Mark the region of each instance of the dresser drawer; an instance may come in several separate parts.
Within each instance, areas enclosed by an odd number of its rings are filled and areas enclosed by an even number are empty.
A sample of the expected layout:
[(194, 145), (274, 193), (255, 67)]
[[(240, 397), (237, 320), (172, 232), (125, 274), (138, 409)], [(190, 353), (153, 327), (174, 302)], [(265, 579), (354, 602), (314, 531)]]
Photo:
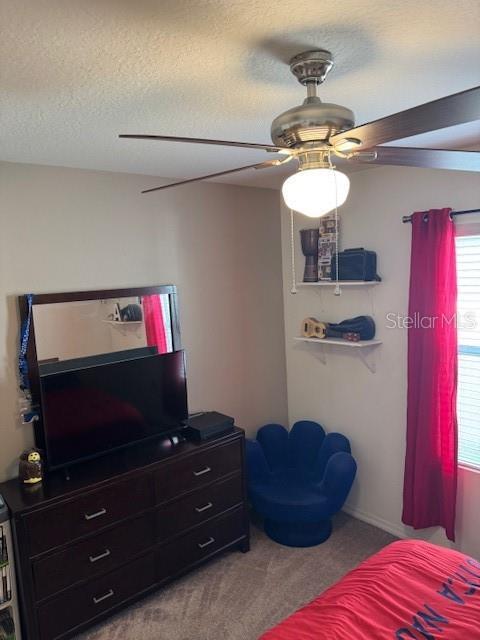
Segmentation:
[(37, 600), (51, 595), (77, 582), (111, 570), (122, 565), (138, 553), (153, 545), (154, 541), (154, 532), (153, 515), (149, 514), (120, 525), (86, 540), (72, 545), (63, 551), (55, 553), (33, 563), (33, 576)]
[(157, 471), (155, 475), (156, 494), (158, 503), (164, 501), (184, 492), (196, 489), (214, 481), (228, 474), (241, 469), (242, 457), (241, 441), (237, 440), (227, 445), (212, 448), (205, 451), (201, 451), (185, 459)]
[(175, 575), (186, 568), (208, 556), (245, 535), (246, 535), (244, 509), (240, 508), (229, 515), (211, 520), (182, 537), (161, 547), (158, 552), (159, 580)]
[(25, 522), (28, 534), (30, 547), (30, 555), (34, 555), (68, 542), (86, 534), (92, 533), (105, 526), (141, 511), (153, 505), (152, 494), (148, 474), (126, 481), (120, 482), (102, 489), (97, 490), (56, 506), (32, 513), (25, 517)]
[(156, 583), (154, 555), (151, 553), (111, 573), (91, 581), (86, 585), (71, 589), (46, 604), (39, 607), (38, 616), (41, 640), (53, 640), (70, 630), (119, 604), (133, 596), (140, 593)]
[(180, 533), (184, 530), (199, 524), (242, 502), (242, 478), (239, 474), (226, 480), (222, 480), (197, 491), (158, 509), (156, 517), (158, 539), (161, 541)]

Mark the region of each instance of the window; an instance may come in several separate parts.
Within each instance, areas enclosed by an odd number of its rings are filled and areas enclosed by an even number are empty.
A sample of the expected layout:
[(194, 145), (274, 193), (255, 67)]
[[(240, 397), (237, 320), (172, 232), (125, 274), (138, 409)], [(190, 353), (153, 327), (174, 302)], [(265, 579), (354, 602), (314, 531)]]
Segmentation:
[(457, 314), (458, 330), (458, 383), (457, 406), (458, 417), (459, 447), (458, 457), (459, 463), (480, 468), (480, 235), (468, 235), (456, 237), (458, 294)]

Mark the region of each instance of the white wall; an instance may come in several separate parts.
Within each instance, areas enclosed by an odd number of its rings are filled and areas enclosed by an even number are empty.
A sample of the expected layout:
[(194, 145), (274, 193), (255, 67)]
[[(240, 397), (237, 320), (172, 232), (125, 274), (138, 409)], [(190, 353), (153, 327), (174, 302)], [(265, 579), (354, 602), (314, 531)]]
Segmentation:
[(69, 303), (63, 303), (44, 305), (36, 305), (33, 309), (33, 319), (35, 326), (35, 334), (37, 357), (39, 361), (51, 358), (57, 358), (61, 360), (110, 352), (114, 350), (112, 346), (112, 330), (110, 325), (103, 321), (107, 314), (105, 309), (106, 305), (99, 300), (91, 300)]
[[(364, 247), (377, 251), (382, 283), (375, 288), (355, 290), (345, 288), (338, 299), (330, 290), (299, 289), (297, 295), (291, 295), (289, 213), (284, 209), (282, 215), (283, 258), (289, 424), (300, 418), (316, 419), (329, 430), (338, 430), (349, 436), (358, 464), (358, 475), (347, 505), (348, 511), (397, 535), (416, 535), (412, 529), (401, 524), (404, 455), (406, 429), (407, 331), (387, 329), (385, 316), (389, 312), (407, 313), (411, 228), (409, 224), (402, 224), (401, 217), (414, 211), (450, 206), (458, 210), (480, 207), (480, 182), (477, 174), (406, 168), (381, 168), (352, 174), (349, 201), (340, 209), (343, 247)], [(301, 320), (310, 315), (329, 321), (337, 321), (360, 314), (374, 315), (377, 325), (377, 337), (384, 341), (375, 351), (377, 372), (373, 375), (353, 352), (330, 347), (325, 365), (317, 358), (319, 346), (292, 342), (292, 337), (299, 334)], [(480, 473), (461, 469), (458, 494), (457, 547), (466, 552), (480, 557)], [(298, 230), (315, 226), (311, 220), (297, 214), (295, 234), (298, 280), (302, 278), (304, 260), (301, 253)], [(417, 534), (439, 543), (448, 544), (442, 529), (431, 529)]]
[(16, 458), (32, 441), (32, 428), (18, 424), (16, 355), (19, 329), (16, 295), (24, 293), (96, 289), (170, 283), (178, 285), (183, 343), (187, 352), (189, 409), (215, 409), (235, 416), (238, 425), (253, 430), (266, 421), (286, 421), (286, 393), (283, 315), (281, 283), (281, 252), (278, 195), (276, 191), (211, 184), (195, 185), (162, 193), (139, 196), (140, 189), (153, 183), (151, 177), (39, 166), (2, 163), (0, 169), (0, 479), (16, 474)]
[[(105, 300), (91, 300), (43, 305), (34, 305), (32, 313), (34, 322), (37, 357), (39, 361), (51, 358), (68, 359), (114, 352), (148, 346), (144, 321), (127, 324), (110, 322), (118, 305), (122, 308), (129, 304), (139, 304), (139, 297), (125, 297), (116, 299), (112, 298)], [(168, 301), (168, 294), (164, 296)]]

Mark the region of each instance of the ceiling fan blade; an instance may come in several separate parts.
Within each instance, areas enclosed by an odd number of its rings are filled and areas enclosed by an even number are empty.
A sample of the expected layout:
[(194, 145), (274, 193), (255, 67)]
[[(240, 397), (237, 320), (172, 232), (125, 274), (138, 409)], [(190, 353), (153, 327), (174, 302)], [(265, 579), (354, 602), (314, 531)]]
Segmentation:
[(229, 146), (243, 148), (247, 148), (263, 150), (270, 152), (284, 152), (288, 153), (288, 149), (268, 144), (251, 143), (217, 140), (211, 139), (193, 138), (170, 136), (149, 135), (137, 134), (120, 134), (119, 138), (162, 141), (167, 142), (177, 142), (225, 146)]
[[(480, 152), (476, 151), (413, 148), (405, 147), (386, 147), (376, 147), (370, 150), (376, 153), (376, 159), (369, 160), (375, 164), (396, 165), (467, 171), (480, 172)], [(355, 154), (353, 154), (351, 159), (355, 160)], [(362, 160), (361, 155), (358, 160)]]
[(194, 178), (183, 180), (165, 185), (157, 187), (146, 189), (141, 192), (142, 194), (165, 189), (173, 187), (179, 186), (212, 178), (218, 177), (243, 171), (249, 169), (256, 169), (265, 168), (271, 166), (276, 166), (271, 164), (268, 160), (267, 162), (254, 164), (241, 167), (216, 173)]
[(388, 142), (473, 121), (480, 120), (480, 86), (421, 105), (362, 125), (336, 135), (329, 140), (333, 144), (337, 144), (346, 138), (357, 138), (362, 142), (357, 148), (370, 148)]

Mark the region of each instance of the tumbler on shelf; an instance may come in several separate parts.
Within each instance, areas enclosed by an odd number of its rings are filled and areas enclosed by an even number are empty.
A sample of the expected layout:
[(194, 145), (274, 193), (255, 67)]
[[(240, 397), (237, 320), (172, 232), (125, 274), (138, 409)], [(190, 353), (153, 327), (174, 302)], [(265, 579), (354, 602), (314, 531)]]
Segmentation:
[(304, 229), (300, 231), (301, 239), (301, 245), (303, 253), (305, 257), (305, 266), (303, 282), (317, 282), (318, 276), (318, 247), (319, 231), (318, 227), (313, 229)]

